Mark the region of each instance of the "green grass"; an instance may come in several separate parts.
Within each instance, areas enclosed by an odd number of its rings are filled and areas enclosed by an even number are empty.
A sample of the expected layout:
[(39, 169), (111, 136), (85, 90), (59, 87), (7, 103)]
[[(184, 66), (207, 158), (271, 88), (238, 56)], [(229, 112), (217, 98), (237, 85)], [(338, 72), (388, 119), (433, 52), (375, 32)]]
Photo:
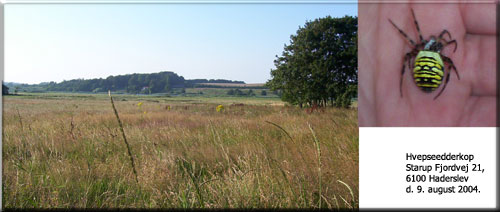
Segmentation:
[[(50, 208), (54, 207), (101, 208), (316, 208), (337, 208), (358, 209), (358, 141), (357, 110), (328, 108), (323, 112), (309, 114), (302, 109), (286, 106), (276, 98), (194, 97), (168, 97), (128, 95), (112, 95), (137, 169), (137, 184), (130, 162), (130, 158), (108, 96), (104, 94), (84, 94), (39, 93), (4, 97), (3, 112), (3, 207), (8, 208)], [(218, 104), (224, 105), (224, 112), (215, 112)]]
[[(266, 96), (264, 97), (259, 95), (255, 97), (231, 96), (212, 96), (209, 94), (201, 96), (170, 96), (166, 94), (146, 95), (120, 94), (113, 94), (115, 101), (139, 101), (165, 103), (187, 103), (191, 104), (220, 103), (231, 104), (236, 103), (240, 103), (256, 105), (284, 105), (284, 103), (280, 101), (279, 97), (273, 96)], [(66, 93), (51, 92), (47, 93), (20, 93), (17, 95), (8, 96), (8, 98), (17, 99), (42, 99), (65, 100), (104, 100), (109, 98), (107, 93), (94, 94), (86, 93)]]

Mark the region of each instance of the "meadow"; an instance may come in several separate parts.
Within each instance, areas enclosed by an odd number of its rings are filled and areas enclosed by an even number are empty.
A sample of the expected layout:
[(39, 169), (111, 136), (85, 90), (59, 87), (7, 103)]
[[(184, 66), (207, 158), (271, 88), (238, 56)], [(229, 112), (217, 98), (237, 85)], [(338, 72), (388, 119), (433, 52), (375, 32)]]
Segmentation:
[[(203, 97), (168, 97), (140, 95), (113, 95), (114, 103), (121, 121), (134, 163), (133, 167), (109, 98), (106, 94), (60, 94), (56, 93), (36, 94), (22, 93), (20, 96), (3, 96), (2, 179), (3, 192), (2, 207), (7, 208), (230, 208), (341, 208), (358, 210), (358, 167), (359, 163), (357, 109), (328, 108), (312, 112), (286, 105), (277, 98)], [(222, 109), (216, 111), (217, 105), (222, 105)]]

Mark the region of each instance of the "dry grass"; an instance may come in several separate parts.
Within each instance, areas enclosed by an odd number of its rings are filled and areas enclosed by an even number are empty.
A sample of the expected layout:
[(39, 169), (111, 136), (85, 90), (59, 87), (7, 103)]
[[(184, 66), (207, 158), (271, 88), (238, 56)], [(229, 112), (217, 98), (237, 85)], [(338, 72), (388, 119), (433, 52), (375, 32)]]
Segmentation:
[[(5, 208), (19, 207), (50, 208), (54, 207), (103, 208), (289, 208), (358, 208), (358, 131), (356, 110), (330, 108), (321, 113), (308, 114), (303, 110), (292, 107), (264, 105), (225, 106), (222, 112), (216, 112), (217, 103), (171, 103), (148, 101), (138, 108), (138, 100), (121, 101), (117, 96), (114, 102), (120, 117), (132, 154), (135, 159), (139, 183), (135, 179), (115, 115), (108, 98), (87, 98), (41, 99), (5, 97), (3, 119), (3, 204)], [(272, 122), (281, 128), (275, 126), (265, 122)], [(171, 106), (170, 110), (165, 109), (167, 105)]]

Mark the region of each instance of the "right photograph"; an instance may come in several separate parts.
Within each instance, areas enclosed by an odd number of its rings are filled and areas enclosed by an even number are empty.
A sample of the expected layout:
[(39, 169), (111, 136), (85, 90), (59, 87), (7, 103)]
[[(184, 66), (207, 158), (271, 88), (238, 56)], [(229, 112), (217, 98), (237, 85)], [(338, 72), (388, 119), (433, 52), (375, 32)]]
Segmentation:
[(483, 3), (479, 4), (409, 4), (359, 4), (358, 41), (358, 73), (359, 77), (358, 94), (359, 127), (495, 127), (497, 123), (497, 77), (496, 73), (497, 55), (496, 4)]

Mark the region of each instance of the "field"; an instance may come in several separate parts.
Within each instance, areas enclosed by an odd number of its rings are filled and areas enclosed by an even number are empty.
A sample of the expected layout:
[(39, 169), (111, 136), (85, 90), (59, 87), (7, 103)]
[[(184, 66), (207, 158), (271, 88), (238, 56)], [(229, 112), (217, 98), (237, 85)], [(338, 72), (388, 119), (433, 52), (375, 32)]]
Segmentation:
[[(25, 94), (17, 96), (4, 96), (3, 101), (3, 134), (2, 147), (3, 172), (2, 179), (4, 208), (220, 208), (344, 208), (357, 210), (358, 206), (358, 137), (357, 110), (328, 108), (310, 113), (302, 109), (285, 105), (277, 98), (205, 97), (162, 97), (131, 95), (114, 95), (113, 99), (133, 158), (133, 165), (109, 98), (103, 94)], [(220, 111), (215, 110), (219, 104), (224, 106)]]
[(266, 85), (263, 83), (252, 83), (248, 84), (232, 83), (199, 83), (197, 84), (204, 85), (208, 85), (220, 87), (251, 87), (261, 87)]

